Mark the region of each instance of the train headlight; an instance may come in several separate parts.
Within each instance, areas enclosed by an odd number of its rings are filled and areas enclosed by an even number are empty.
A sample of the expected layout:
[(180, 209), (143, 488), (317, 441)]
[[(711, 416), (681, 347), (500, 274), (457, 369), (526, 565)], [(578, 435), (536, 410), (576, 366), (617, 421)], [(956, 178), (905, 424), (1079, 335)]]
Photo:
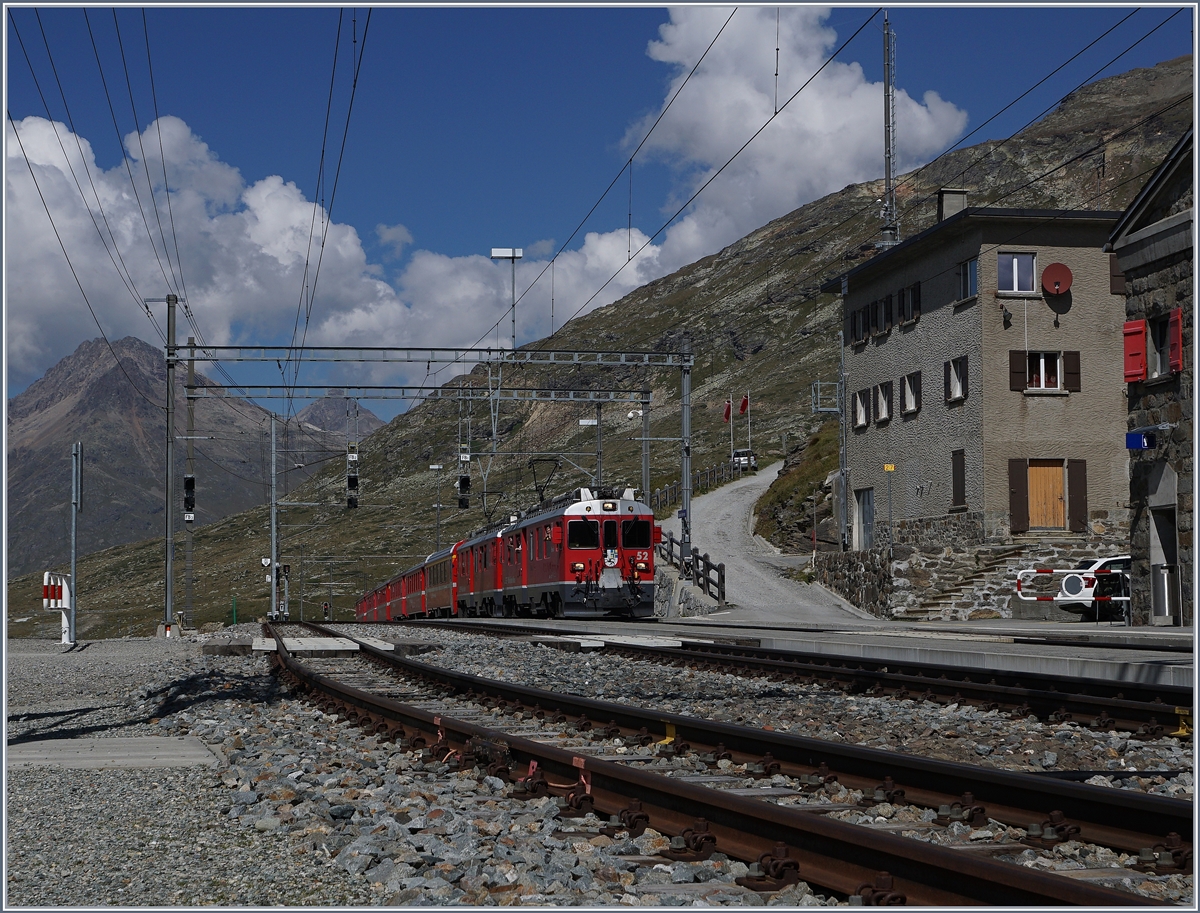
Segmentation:
[(617, 506), (615, 502), (607, 501), (602, 503), (602, 510), (609, 512), (617, 510)]
[(571, 570), (574, 572), (583, 572), (585, 569), (585, 564), (582, 562), (574, 562), (571, 566)]
[(648, 571), (648, 562), (642, 561), (637, 561), (634, 566), (637, 571), (645, 572)]

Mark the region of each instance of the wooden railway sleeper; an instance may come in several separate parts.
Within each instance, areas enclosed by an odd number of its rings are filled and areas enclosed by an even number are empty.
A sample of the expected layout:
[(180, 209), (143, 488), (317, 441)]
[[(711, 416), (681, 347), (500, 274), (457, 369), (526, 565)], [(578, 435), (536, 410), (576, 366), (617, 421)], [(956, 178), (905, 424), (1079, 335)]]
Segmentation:
[(661, 856), (677, 861), (695, 862), (709, 859), (716, 849), (717, 837), (708, 830), (708, 822), (703, 818), (698, 818), (691, 828), (685, 828), (682, 834), (672, 838), (670, 848), (659, 852)]
[(873, 883), (865, 883), (859, 886), (854, 895), (849, 897), (851, 905), (870, 905), (874, 906), (893, 905), (906, 905), (907, 901), (906, 895), (893, 890), (894, 884), (892, 876), (887, 871), (882, 871), (877, 874)]
[(800, 882), (799, 861), (789, 858), (787, 845), (777, 843), (773, 852), (761, 854), (756, 862), (750, 865), (748, 875), (734, 879), (735, 883), (757, 892), (773, 893)]

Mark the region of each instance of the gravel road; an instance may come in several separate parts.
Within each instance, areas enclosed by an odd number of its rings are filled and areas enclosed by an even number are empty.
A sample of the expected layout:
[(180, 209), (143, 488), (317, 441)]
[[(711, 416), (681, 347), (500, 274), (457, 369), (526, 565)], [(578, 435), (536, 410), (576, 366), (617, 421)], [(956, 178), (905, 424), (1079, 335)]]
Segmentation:
[[(782, 463), (775, 463), (716, 490), (692, 499), (693, 544), (714, 561), (725, 563), (728, 600), (738, 608), (730, 610), (746, 620), (768, 622), (781, 620), (830, 624), (842, 624), (856, 620), (873, 618), (820, 586), (799, 583), (783, 576), (787, 569), (799, 565), (798, 556), (781, 556), (768, 542), (751, 534), (752, 509), (755, 502), (777, 476)], [(663, 522), (664, 530), (680, 535), (679, 519), (673, 516)]]

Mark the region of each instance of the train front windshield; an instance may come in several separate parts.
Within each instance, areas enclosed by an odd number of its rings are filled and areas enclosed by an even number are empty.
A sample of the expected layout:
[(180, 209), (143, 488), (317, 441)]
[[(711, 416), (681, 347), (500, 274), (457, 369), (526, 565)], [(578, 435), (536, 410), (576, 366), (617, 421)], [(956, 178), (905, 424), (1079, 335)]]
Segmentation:
[(621, 536), (624, 547), (628, 549), (648, 549), (651, 545), (651, 523), (644, 519), (627, 519), (621, 523)]

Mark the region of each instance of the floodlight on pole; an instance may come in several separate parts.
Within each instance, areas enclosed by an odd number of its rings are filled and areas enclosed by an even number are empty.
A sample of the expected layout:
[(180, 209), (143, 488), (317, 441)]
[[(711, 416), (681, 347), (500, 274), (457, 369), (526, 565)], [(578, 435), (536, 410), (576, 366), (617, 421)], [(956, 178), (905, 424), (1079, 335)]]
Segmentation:
[(512, 298), (511, 311), (512, 333), (512, 348), (515, 353), (516, 347), (515, 308), (516, 301), (515, 292), (515, 262), (523, 257), (523, 249), (517, 248), (492, 248), (490, 257), (494, 260), (510, 259), (512, 266)]

